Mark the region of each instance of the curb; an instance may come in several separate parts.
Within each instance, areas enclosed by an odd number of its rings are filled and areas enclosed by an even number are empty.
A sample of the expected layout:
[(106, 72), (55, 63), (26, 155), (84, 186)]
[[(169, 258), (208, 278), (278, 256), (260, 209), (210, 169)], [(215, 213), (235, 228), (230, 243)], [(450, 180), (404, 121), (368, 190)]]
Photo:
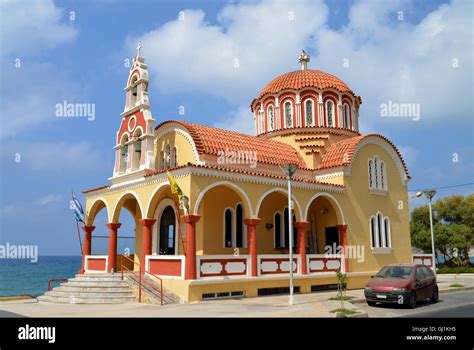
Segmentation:
[[(440, 289), (439, 292), (441, 294), (445, 293), (456, 292), (465, 291), (474, 290), (474, 286), (467, 286), (463, 287), (452, 287)], [(359, 304), (366, 303), (366, 302), (365, 298), (357, 298), (359, 299), (354, 299), (350, 301), (350, 303), (355, 304)]]
[(439, 292), (441, 294), (451, 292), (465, 291), (474, 290), (474, 286), (465, 286), (463, 287), (451, 287), (440, 289)]

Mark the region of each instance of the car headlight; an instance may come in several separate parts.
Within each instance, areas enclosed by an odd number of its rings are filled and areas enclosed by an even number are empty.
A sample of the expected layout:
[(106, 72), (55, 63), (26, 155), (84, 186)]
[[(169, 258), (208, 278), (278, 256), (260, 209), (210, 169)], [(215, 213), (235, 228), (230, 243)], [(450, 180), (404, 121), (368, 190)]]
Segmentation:
[(393, 288), (392, 291), (395, 292), (404, 292), (407, 290), (404, 288)]

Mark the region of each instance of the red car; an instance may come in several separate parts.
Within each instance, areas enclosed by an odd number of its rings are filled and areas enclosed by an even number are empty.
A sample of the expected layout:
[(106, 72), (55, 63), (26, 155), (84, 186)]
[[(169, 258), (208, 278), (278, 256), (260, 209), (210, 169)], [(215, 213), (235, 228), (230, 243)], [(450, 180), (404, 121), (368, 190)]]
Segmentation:
[(414, 308), (418, 300), (430, 299), (431, 302), (437, 302), (439, 295), (438, 287), (436, 281), (436, 276), (428, 266), (415, 264), (392, 264), (384, 267), (367, 283), (364, 292), (367, 304), (374, 307), (377, 303), (388, 303), (405, 305), (410, 308)]

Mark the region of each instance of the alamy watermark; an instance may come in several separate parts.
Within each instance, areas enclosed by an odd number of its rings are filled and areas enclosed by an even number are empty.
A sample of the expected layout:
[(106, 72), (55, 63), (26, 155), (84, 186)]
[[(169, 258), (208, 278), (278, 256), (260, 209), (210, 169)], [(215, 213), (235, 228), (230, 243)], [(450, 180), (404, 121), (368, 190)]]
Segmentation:
[(55, 105), (55, 113), (56, 117), (71, 118), (86, 118), (90, 121), (95, 120), (95, 103), (72, 103), (64, 101)]
[(326, 245), (324, 250), (326, 257), (332, 257), (337, 256), (344, 255), (345, 258), (352, 259), (356, 260), (359, 263), (364, 262), (365, 258), (365, 245), (348, 245), (344, 246), (334, 243), (331, 245)]
[(219, 150), (217, 156), (218, 156), (217, 160), (218, 164), (233, 165), (240, 164), (249, 165), (251, 169), (257, 167), (257, 151), (243, 150), (232, 150), (227, 147), (226, 146), (225, 150)]
[(17, 245), (11, 244), (8, 242), (5, 244), (0, 244), (0, 259), (29, 259), (31, 263), (36, 263), (38, 260), (38, 245)]
[(407, 118), (411, 118), (415, 121), (420, 120), (421, 110), (420, 104), (414, 103), (399, 103), (393, 102), (390, 100), (386, 103), (382, 103), (380, 106), (380, 116), (383, 117)]

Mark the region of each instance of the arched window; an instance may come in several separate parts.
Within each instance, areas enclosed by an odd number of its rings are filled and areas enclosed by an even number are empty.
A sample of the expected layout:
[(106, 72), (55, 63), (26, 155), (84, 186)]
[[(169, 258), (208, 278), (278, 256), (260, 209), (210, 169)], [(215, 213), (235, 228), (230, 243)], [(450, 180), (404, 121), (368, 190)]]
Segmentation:
[(369, 185), (369, 189), (372, 189), (374, 187), (373, 170), (374, 165), (373, 164), (373, 160), (370, 158), (368, 162), (368, 173)]
[(335, 119), (334, 116), (334, 103), (330, 100), (326, 102), (326, 111), (327, 125), (328, 127), (332, 127), (336, 126), (334, 124)]
[(165, 169), (169, 169), (171, 164), (171, 147), (168, 143), (165, 148)]
[(385, 243), (386, 241), (385, 247), (387, 247), (391, 248), (391, 234), (390, 221), (388, 217), (385, 217), (384, 220), (384, 229)]
[(383, 190), (386, 191), (388, 190), (386, 165), (384, 161), (381, 161), (377, 155), (372, 158), (368, 158), (368, 169), (369, 189)]
[(350, 105), (346, 104), (344, 106), (344, 110), (343, 127), (346, 128), (350, 129), (350, 111), (349, 106)]
[(235, 246), (238, 247), (244, 247), (244, 235), (243, 214), (243, 208), (241, 204), (239, 202), (236, 207), (236, 242)]
[(138, 80), (137, 76), (133, 76), (135, 77), (132, 79), (130, 95), (130, 107), (134, 107), (136, 105), (137, 101), (137, 80)]
[(131, 156), (131, 166), (133, 170), (137, 169), (139, 167), (140, 163), (142, 150), (141, 145), (142, 147), (141, 132), (139, 128), (134, 135), (133, 149), (133, 153)]
[(282, 247), (281, 234), (282, 234), (281, 225), (281, 215), (278, 211), (274, 216), (274, 236), (275, 248), (279, 248)]
[(371, 237), (372, 247), (377, 247), (376, 231), (376, 227), (375, 218), (373, 215), (370, 219), (370, 231)]
[(120, 165), (120, 172), (125, 172), (127, 168), (128, 170), (129, 164), (128, 144), (128, 136), (124, 135), (122, 139), (121, 145), (120, 158), (121, 156)]
[(386, 176), (386, 171), (385, 162), (381, 161), (380, 164), (380, 183), (381, 189), (387, 189)]
[(176, 167), (178, 166), (177, 155), (177, 150), (176, 146), (172, 148), (171, 157), (171, 167)]
[(388, 217), (384, 217), (382, 213), (378, 212), (375, 216), (371, 216), (370, 221), (370, 231), (372, 244), (372, 248), (391, 248), (391, 232), (390, 221)]
[(291, 123), (293, 122), (292, 107), (291, 102), (286, 102), (284, 106), (285, 114), (285, 120), (286, 128), (291, 128), (293, 124)]
[(380, 213), (378, 213), (377, 216), (377, 229), (378, 247), (383, 247), (384, 245), (383, 223), (383, 215)]
[(309, 99), (308, 99), (305, 104), (306, 104), (305, 113), (306, 111), (306, 126), (314, 126), (314, 112), (313, 114), (314, 108), (313, 101)]
[(224, 217), (224, 233), (225, 247), (232, 247), (232, 226), (233, 216), (232, 209), (229, 208), (225, 210)]
[(274, 129), (274, 109), (272, 105), (271, 104), (268, 108), (268, 119), (269, 131), (275, 130)]
[(380, 184), (379, 177), (379, 160), (377, 156), (375, 156), (374, 159), (374, 174), (375, 188), (378, 189), (379, 187), (379, 182)]

